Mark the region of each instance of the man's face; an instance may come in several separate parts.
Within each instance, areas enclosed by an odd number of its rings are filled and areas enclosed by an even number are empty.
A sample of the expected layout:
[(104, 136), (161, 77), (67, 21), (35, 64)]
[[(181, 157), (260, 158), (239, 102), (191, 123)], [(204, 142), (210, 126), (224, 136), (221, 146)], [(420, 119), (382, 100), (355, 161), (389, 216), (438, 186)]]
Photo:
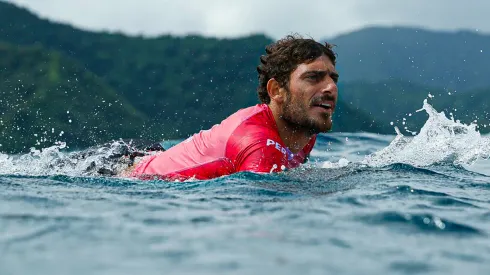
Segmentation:
[(287, 97), (282, 107), (282, 119), (292, 128), (302, 131), (306, 131), (312, 134), (330, 131), (332, 127), (332, 117), (338, 97), (338, 91), (336, 83), (338, 79), (338, 74), (330, 59), (326, 56), (322, 55), (310, 63), (302, 63), (290, 74), (289, 88), (281, 88), (286, 90)]

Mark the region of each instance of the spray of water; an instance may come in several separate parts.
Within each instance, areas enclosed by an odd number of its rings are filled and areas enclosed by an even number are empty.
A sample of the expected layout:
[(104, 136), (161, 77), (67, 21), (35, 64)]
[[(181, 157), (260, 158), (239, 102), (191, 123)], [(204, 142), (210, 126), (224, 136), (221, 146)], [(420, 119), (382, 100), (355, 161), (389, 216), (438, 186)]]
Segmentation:
[(65, 143), (59, 141), (56, 145), (40, 150), (32, 149), (30, 153), (26, 154), (14, 155), (0, 154), (0, 175), (18, 175), (41, 176), (59, 175), (78, 176), (89, 176), (112, 175), (118, 174), (129, 166), (131, 162), (127, 156), (133, 149), (132, 145), (122, 141), (113, 141), (115, 142), (89, 148), (82, 151), (71, 152), (67, 152)]
[(371, 167), (380, 167), (396, 163), (404, 163), (420, 167), (438, 164), (453, 164), (458, 166), (467, 165), (471, 165), (479, 159), (488, 159), (490, 156), (490, 139), (481, 136), (476, 129), (477, 125), (475, 124), (466, 125), (456, 120), (447, 118), (443, 112), (438, 112), (428, 103), (426, 98), (421, 109), (417, 111), (426, 111), (429, 117), (417, 136), (410, 137), (406, 137), (395, 127), (397, 135), (390, 145), (379, 151), (366, 157), (361, 163)]

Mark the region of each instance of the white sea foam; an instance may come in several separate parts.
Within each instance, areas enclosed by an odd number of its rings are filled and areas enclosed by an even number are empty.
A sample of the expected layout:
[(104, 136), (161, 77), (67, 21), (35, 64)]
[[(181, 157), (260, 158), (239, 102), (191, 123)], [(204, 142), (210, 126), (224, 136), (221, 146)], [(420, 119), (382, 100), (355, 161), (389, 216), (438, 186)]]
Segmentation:
[(60, 142), (53, 146), (41, 149), (42, 150), (32, 149), (30, 153), (14, 155), (0, 154), (0, 175), (18, 175), (41, 176), (59, 175), (78, 176), (94, 176), (99, 174), (99, 169), (109, 169), (106, 171), (122, 171), (128, 164), (129, 158), (121, 158), (121, 155), (131, 146), (123, 141), (114, 141), (114, 142), (80, 151), (72, 152), (66, 152), (66, 143)]
[(488, 159), (490, 155), (490, 139), (487, 137), (482, 137), (476, 129), (477, 125), (475, 124), (466, 125), (456, 120), (447, 118), (444, 112), (438, 112), (428, 103), (426, 98), (424, 101), (422, 109), (418, 110), (428, 112), (429, 118), (421, 129), (418, 135), (411, 137), (405, 137), (396, 127), (397, 135), (393, 141), (385, 148), (377, 152), (366, 157), (361, 163), (371, 167), (380, 167), (396, 163), (404, 163), (419, 167), (427, 166), (437, 164), (471, 165), (480, 159)]

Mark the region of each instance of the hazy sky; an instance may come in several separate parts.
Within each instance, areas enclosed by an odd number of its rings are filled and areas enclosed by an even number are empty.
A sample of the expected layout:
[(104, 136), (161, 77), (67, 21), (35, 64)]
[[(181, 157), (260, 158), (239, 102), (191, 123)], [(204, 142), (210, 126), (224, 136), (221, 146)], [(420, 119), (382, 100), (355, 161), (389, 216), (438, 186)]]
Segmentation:
[(490, 33), (490, 0), (484, 0), (346, 0), (224, 0), (80, 0), (7, 0), (28, 8), (45, 18), (72, 24), (83, 29), (120, 31), (130, 34), (143, 34), (147, 35), (170, 34), (184, 35), (190, 33), (221, 37), (235, 37), (253, 33), (264, 33), (275, 38), (294, 32), (311, 36), (317, 39), (326, 38), (369, 25), (408, 25), (440, 30), (468, 29), (481, 32)]

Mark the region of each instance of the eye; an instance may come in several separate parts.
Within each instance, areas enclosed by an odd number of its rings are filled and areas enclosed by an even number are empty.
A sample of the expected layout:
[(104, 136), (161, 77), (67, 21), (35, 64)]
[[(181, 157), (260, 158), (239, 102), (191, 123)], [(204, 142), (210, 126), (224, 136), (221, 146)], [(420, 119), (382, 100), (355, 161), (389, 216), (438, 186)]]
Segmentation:
[(318, 81), (321, 77), (320, 75), (316, 74), (310, 74), (312, 75), (308, 75), (307, 78), (313, 80)]

